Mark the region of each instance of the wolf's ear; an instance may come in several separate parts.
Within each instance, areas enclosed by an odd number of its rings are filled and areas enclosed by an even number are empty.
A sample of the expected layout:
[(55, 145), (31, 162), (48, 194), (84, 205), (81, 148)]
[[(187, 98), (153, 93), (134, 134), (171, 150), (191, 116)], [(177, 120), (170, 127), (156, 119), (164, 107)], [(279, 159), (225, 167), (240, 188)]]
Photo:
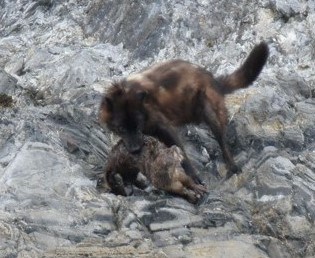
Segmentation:
[(111, 98), (107, 96), (104, 96), (102, 99), (100, 106), (99, 113), (99, 121), (101, 124), (106, 123), (111, 119), (113, 111), (113, 102)]
[(109, 111), (113, 111), (113, 102), (111, 98), (107, 96), (104, 96), (101, 103), (101, 109), (105, 109)]
[(148, 93), (148, 92), (144, 90), (140, 90), (142, 91), (138, 91), (136, 94), (137, 99), (142, 102), (145, 101), (146, 97), (147, 99)]

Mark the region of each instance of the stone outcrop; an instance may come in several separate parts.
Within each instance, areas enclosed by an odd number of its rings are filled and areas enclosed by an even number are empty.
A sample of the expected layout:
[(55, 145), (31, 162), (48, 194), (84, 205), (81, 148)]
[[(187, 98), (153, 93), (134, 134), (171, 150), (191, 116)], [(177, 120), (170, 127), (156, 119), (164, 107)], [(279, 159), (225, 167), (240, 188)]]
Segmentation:
[[(0, 257), (232, 257), (313, 257), (315, 253), (315, 82), (314, 62), (315, 58), (315, 2), (306, 0), (220, 1), (189, 0), (179, 1), (157, 0), (105, 1), (55, 0), (11, 1), (0, 1)], [(111, 81), (140, 70), (157, 61), (174, 58), (182, 58), (203, 66), (218, 75), (233, 71), (244, 59), (254, 45), (264, 39), (270, 46), (270, 58), (260, 77), (250, 88), (236, 92), (226, 98), (230, 116), (228, 140), (238, 165), (242, 167), (242, 174), (223, 182), (225, 170), (219, 147), (205, 126), (187, 126), (178, 130), (185, 141), (187, 150), (210, 192), (197, 207), (182, 199), (151, 188), (144, 191), (135, 189), (133, 196), (125, 197), (98, 192), (95, 187), (98, 176), (102, 171), (109, 151), (117, 139), (107, 130), (100, 127), (97, 121), (98, 106), (102, 94)]]

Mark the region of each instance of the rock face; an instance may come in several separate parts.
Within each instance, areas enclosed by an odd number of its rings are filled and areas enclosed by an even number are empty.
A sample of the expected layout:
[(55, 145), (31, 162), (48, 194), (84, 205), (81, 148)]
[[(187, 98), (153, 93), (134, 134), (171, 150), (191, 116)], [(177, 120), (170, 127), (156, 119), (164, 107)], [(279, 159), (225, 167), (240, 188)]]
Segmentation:
[[(137, 1), (24, 0), (18, 1), (0, 0), (0, 257), (271, 257), (315, 257), (315, 92), (314, 52), (315, 36), (315, 2), (306, 0), (220, 1), (189, 0), (181, 1)], [(239, 65), (255, 44), (262, 40), (269, 42), (270, 58), (259, 79), (249, 88), (227, 96), (226, 100), (230, 115), (228, 138), (236, 160), (244, 173), (222, 182), (225, 171), (218, 145), (207, 128), (202, 126), (188, 126), (179, 130), (186, 143), (187, 149), (210, 192), (199, 206), (195, 206), (182, 199), (161, 192), (135, 190), (134, 195), (129, 197), (100, 193), (95, 188), (97, 178), (105, 164), (107, 155), (116, 138), (97, 124), (98, 102), (110, 81), (140, 70), (157, 61), (173, 58), (182, 58), (206, 67), (216, 75), (232, 72)]]

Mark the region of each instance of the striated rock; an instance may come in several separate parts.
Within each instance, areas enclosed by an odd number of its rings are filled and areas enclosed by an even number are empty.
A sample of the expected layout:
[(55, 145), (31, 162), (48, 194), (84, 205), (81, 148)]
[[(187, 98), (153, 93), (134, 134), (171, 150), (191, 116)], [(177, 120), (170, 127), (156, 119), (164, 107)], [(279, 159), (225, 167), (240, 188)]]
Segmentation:
[(283, 198), (291, 194), (292, 192), (291, 174), (293, 169), (294, 169), (294, 165), (289, 160), (280, 156), (276, 158), (270, 158), (266, 161), (258, 168), (257, 173), (256, 182), (257, 186), (256, 190), (257, 198), (262, 202), (275, 200)]
[[(219, 1), (190, 0), (180, 1), (96, 1), (23, 0), (0, 2), (0, 257), (243, 257), (314, 257), (315, 253), (315, 164), (315, 102), (314, 43), (315, 3), (307, 0)], [(251, 87), (234, 93), (226, 98), (229, 114), (228, 142), (242, 173), (226, 181), (222, 181), (226, 172), (217, 143), (206, 127), (190, 125), (179, 129), (180, 136), (184, 138), (187, 151), (209, 191), (199, 205), (192, 205), (182, 198), (148, 188), (141, 190), (135, 188), (132, 196), (124, 197), (96, 191), (96, 182), (106, 163), (109, 151), (118, 139), (112, 133), (98, 124), (97, 117), (100, 99), (109, 82), (140, 70), (158, 61), (173, 58), (182, 58), (203, 66), (217, 75), (233, 71), (242, 61), (253, 45), (263, 40), (270, 46), (270, 58), (260, 77)]]
[(15, 93), (17, 86), (17, 80), (12, 76), (4, 71), (0, 69), (0, 93), (3, 94), (7, 94), (11, 95)]

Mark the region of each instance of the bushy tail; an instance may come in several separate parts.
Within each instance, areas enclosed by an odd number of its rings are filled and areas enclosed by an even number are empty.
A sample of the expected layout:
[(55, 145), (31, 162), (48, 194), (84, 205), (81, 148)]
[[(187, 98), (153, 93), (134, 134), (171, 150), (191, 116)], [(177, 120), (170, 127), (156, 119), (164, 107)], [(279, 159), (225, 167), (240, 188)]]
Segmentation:
[(252, 83), (253, 83), (258, 76), (262, 70), (267, 60), (269, 53), (268, 45), (263, 42), (258, 45), (256, 45), (240, 68), (236, 70), (236, 71), (229, 75), (223, 76), (218, 77), (217, 79), (220, 83), (222, 88), (222, 92), (225, 94), (231, 93), (235, 90), (248, 87)]

